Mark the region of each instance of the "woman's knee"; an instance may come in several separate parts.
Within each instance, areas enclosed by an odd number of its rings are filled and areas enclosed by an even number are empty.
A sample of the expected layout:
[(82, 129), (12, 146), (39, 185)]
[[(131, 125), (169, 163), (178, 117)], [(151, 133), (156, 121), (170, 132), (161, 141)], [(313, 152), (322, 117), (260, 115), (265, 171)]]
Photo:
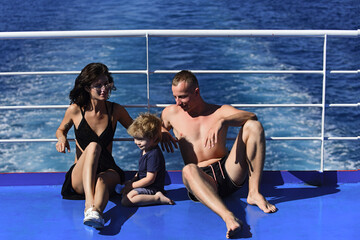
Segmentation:
[(97, 180), (96, 185), (103, 186), (107, 188), (108, 190), (113, 191), (115, 188), (116, 184), (120, 183), (120, 178), (118, 174), (114, 171), (110, 170), (107, 170), (107, 171), (99, 173), (97, 176)]
[(85, 150), (86, 152), (91, 153), (97, 155), (99, 155), (101, 152), (101, 145), (99, 143), (95, 142), (90, 142), (92, 143), (89, 143)]
[(101, 185), (106, 186), (107, 184), (106, 180), (102, 174), (98, 174), (97, 178), (96, 183), (97, 186)]

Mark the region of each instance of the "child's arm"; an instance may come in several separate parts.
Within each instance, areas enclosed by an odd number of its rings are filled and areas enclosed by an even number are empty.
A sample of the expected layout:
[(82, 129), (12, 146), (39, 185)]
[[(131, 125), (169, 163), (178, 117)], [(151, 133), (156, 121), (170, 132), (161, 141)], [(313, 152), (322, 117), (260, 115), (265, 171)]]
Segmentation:
[(147, 172), (147, 173), (146, 177), (141, 179), (142, 180), (137, 180), (138, 178), (138, 172), (134, 177), (134, 178), (126, 183), (125, 182), (125, 186), (122, 191), (122, 194), (126, 195), (128, 193), (133, 189), (135, 188), (146, 187), (150, 185), (154, 182), (156, 178), (157, 172)]
[(157, 172), (147, 172), (146, 177), (143, 178), (137, 181), (133, 182), (132, 181), (131, 187), (133, 188), (137, 188), (146, 187), (150, 185), (155, 181), (157, 174)]

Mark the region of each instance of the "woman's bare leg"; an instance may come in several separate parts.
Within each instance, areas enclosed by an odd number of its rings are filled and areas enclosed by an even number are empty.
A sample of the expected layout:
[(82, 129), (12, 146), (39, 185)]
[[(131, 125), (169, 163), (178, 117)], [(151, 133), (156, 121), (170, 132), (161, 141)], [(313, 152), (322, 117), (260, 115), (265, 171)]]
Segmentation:
[(80, 194), (85, 194), (85, 209), (88, 209), (89, 207), (94, 205), (95, 186), (96, 174), (98, 163), (99, 158), (101, 151), (101, 146), (95, 142), (91, 142), (86, 148), (78, 160), (73, 170), (72, 175), (72, 186), (75, 191)]
[(121, 180), (119, 174), (115, 171), (111, 169), (110, 169), (106, 171), (99, 174), (98, 174), (96, 183), (95, 188), (94, 200), (94, 204), (93, 204), (96, 211), (103, 213), (104, 210), (108, 202), (110, 196), (113, 191), (114, 191), (116, 184), (119, 184)]

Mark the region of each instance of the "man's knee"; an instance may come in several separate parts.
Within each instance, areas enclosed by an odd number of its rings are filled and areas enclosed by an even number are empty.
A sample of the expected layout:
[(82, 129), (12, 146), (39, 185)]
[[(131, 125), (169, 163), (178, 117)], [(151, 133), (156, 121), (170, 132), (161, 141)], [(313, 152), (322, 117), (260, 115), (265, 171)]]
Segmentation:
[(198, 168), (196, 164), (191, 163), (186, 165), (185, 165), (182, 171), (182, 175), (183, 181), (187, 181), (193, 177), (194, 175), (198, 170)]
[(263, 134), (264, 136), (264, 130), (262, 125), (259, 121), (253, 120), (249, 120), (244, 124), (243, 129), (244, 133), (258, 135), (262, 136)]

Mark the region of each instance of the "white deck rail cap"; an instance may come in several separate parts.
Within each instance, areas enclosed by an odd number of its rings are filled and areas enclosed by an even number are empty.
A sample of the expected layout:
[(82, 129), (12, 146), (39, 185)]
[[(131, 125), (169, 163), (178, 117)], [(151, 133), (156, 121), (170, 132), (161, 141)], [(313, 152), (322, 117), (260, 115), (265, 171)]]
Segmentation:
[(0, 39), (48, 39), (71, 38), (95, 38), (118, 37), (147, 37), (145, 36), (154, 37), (227, 37), (249, 37), (280, 36), (289, 37), (293, 36), (314, 37), (330, 36), (345, 37), (360, 37), (360, 29), (357, 30), (98, 30), (76, 31), (37, 31), (15, 32), (0, 32)]

